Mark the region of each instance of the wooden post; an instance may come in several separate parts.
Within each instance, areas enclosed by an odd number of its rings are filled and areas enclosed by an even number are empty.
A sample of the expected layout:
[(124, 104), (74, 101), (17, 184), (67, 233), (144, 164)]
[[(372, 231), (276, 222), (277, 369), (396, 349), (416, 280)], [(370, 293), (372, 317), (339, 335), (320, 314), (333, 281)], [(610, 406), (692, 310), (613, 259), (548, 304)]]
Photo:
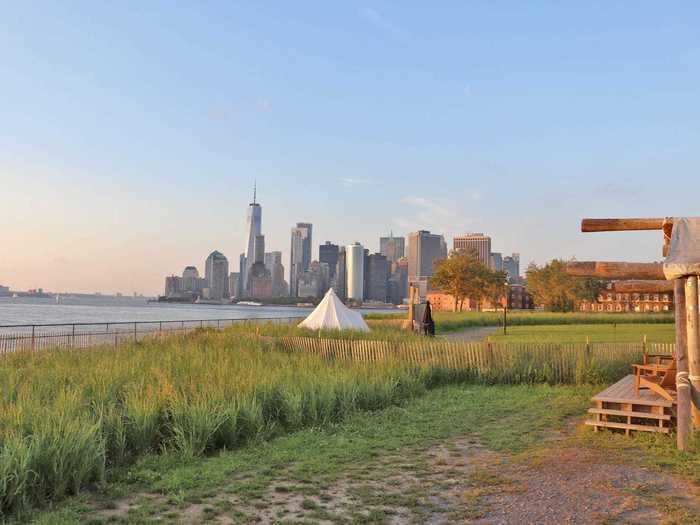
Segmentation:
[(682, 451), (687, 451), (689, 438), (692, 429), (691, 410), (691, 398), (690, 385), (688, 381), (688, 369), (687, 349), (685, 285), (685, 279), (681, 278), (674, 281), (675, 336), (677, 373), (677, 448)]
[(685, 281), (686, 320), (687, 334), (687, 344), (688, 366), (690, 385), (690, 394), (692, 403), (691, 410), (692, 418), (695, 429), (700, 429), (700, 335), (698, 321), (698, 276), (688, 276)]

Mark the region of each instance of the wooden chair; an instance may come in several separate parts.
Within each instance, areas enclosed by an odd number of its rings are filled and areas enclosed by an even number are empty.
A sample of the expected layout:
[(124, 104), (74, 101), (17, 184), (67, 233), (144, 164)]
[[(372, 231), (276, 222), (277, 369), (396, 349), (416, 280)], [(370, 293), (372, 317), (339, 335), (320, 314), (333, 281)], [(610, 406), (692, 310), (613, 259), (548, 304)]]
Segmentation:
[[(674, 401), (673, 393), (676, 389), (676, 375), (677, 371), (675, 358), (666, 354), (649, 354), (644, 356), (644, 363), (632, 365), (635, 376), (635, 388), (638, 396), (640, 388), (647, 388), (658, 394), (669, 401)], [(653, 363), (649, 361), (657, 361)]]

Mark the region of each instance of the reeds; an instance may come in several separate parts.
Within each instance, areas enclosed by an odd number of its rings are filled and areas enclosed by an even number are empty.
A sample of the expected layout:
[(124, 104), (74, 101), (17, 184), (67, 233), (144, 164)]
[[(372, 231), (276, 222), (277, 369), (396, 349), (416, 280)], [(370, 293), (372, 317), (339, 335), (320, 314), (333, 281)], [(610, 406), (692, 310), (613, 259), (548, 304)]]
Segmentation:
[[(270, 327), (244, 329), (239, 327), (219, 331), (211, 330), (102, 348), (10, 354), (0, 359), (0, 522), (4, 516), (51, 502), (105, 479), (112, 468), (127, 465), (144, 454), (164, 452), (192, 457), (223, 449), (237, 448), (252, 440), (263, 439), (305, 427), (336, 423), (358, 410), (376, 410), (405, 401), (439, 385), (463, 381), (491, 383), (561, 382), (565, 376), (572, 382), (587, 382), (610, 378), (628, 365), (629, 354), (610, 360), (605, 353), (591, 355), (564, 375), (550, 359), (551, 354), (497, 353), (503, 363), (479, 369), (464, 365), (457, 354), (427, 362), (399, 354), (379, 360), (328, 359), (310, 352), (279, 350), (274, 335), (297, 333), (294, 328)], [(410, 347), (424, 340), (413, 338)], [(359, 339), (355, 345), (370, 344)], [(411, 339), (411, 334), (395, 337)]]
[(62, 350), (10, 355), (0, 360), (0, 517), (74, 494), (87, 485), (102, 480), (110, 467), (125, 465), (141, 455), (166, 451), (192, 458), (218, 449), (238, 447), (251, 440), (269, 437), (304, 427), (342, 421), (351, 411), (380, 409), (425, 392), (429, 377), (419, 369), (396, 362), (380, 364), (330, 363), (317, 357), (276, 351), (258, 338), (244, 336), (239, 330), (219, 332), (207, 330), (188, 336), (126, 344), (116, 349)]

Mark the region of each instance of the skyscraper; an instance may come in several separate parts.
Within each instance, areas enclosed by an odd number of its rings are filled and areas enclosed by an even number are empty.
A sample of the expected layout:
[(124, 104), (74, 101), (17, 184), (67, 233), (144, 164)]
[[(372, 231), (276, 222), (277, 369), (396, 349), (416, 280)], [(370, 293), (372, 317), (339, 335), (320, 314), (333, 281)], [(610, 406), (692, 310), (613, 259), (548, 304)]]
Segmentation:
[(454, 237), (453, 246), (455, 251), (463, 250), (472, 251), (477, 254), (479, 260), (485, 265), (490, 267), (491, 263), (490, 257), (491, 255), (491, 238), (481, 233), (471, 233)]
[(265, 249), (265, 235), (256, 235), (254, 243), (254, 259), (253, 263), (264, 263)]
[(391, 265), (391, 275), (388, 284), (388, 293), (390, 301), (395, 304), (401, 304), (406, 297), (408, 297), (408, 261), (406, 257), (403, 257)]
[(339, 246), (334, 244), (327, 240), (324, 244), (319, 246), (319, 262), (329, 264), (330, 279), (334, 279), (336, 274), (339, 250)]
[(433, 266), (436, 261), (446, 258), (446, 244), (442, 235), (432, 234), (428, 231), (420, 231), (409, 234), (408, 240), (408, 279), (409, 283), (416, 283), (423, 280), (427, 285), (427, 279), (433, 275)]
[(338, 259), (336, 269), (336, 274), (334, 282), (334, 289), (337, 296), (344, 301), (347, 297), (347, 275), (346, 252), (345, 247), (339, 247)]
[(363, 300), (364, 284), (364, 250), (361, 244), (356, 243), (347, 246), (345, 251), (346, 255), (346, 267), (347, 271), (346, 280), (347, 299), (360, 302)]
[(248, 277), (248, 273), (250, 269), (255, 262), (255, 240), (257, 236), (261, 235), (262, 210), (260, 205), (256, 202), (257, 192), (256, 184), (254, 187), (253, 201), (248, 207), (246, 223), (247, 235), (247, 241), (245, 255), (245, 264), (241, 266), (240, 270), (241, 276), (241, 281), (244, 287), (247, 287)]
[(365, 272), (367, 273), (365, 280), (367, 284), (367, 288), (364, 293), (365, 298), (371, 301), (386, 302), (388, 298), (389, 263), (387, 257), (382, 254), (376, 253), (368, 256), (366, 260)]
[(279, 251), (272, 251), (274, 252), (265, 253), (265, 267), (270, 272), (272, 279), (273, 296), (277, 297), (289, 294), (284, 279), (284, 267), (282, 264), (282, 253)]
[(405, 237), (394, 237), (392, 232), (389, 237), (380, 237), (380, 253), (385, 256), (390, 263), (396, 262), (400, 258), (404, 257), (405, 251)]
[(205, 276), (208, 286), (208, 298), (216, 300), (228, 299), (230, 297), (229, 284), (229, 272), (228, 261), (226, 257), (218, 251), (213, 251), (206, 260), (205, 269)]
[(518, 282), (520, 277), (520, 257), (519, 253), (514, 253), (510, 256), (503, 257), (503, 270), (507, 273), (509, 282)]
[(294, 297), (298, 295), (298, 276), (303, 272), (309, 269), (311, 258), (312, 236), (312, 225), (308, 223), (297, 223), (296, 227), (292, 228), (291, 233), (290, 268), (290, 296)]
[(498, 271), (503, 271), (503, 258), (501, 252), (492, 252), (490, 255), (490, 265), (491, 269)]
[(200, 276), (198, 271), (196, 267), (192, 266), (188, 266), (183, 270), (182, 279), (182, 287), (183, 291), (195, 292), (199, 292), (201, 289), (200, 280)]

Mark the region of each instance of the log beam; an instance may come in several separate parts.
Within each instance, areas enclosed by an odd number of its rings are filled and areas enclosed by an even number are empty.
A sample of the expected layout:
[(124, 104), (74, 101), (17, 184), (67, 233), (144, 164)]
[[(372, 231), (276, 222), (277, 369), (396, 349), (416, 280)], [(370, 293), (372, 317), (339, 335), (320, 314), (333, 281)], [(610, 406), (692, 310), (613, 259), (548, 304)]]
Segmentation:
[(665, 280), (662, 263), (640, 263), (591, 261), (587, 262), (572, 261), (566, 264), (566, 272), (571, 275), (582, 277), (592, 277), (604, 279), (628, 279), (651, 280)]
[(613, 283), (613, 288), (615, 292), (626, 293), (672, 293), (674, 290), (674, 281), (658, 280), (625, 280), (623, 281), (617, 281)]
[(598, 219), (584, 218), (581, 223), (581, 232), (631, 231), (662, 230), (665, 222), (669, 221), (664, 218), (602, 218)]

